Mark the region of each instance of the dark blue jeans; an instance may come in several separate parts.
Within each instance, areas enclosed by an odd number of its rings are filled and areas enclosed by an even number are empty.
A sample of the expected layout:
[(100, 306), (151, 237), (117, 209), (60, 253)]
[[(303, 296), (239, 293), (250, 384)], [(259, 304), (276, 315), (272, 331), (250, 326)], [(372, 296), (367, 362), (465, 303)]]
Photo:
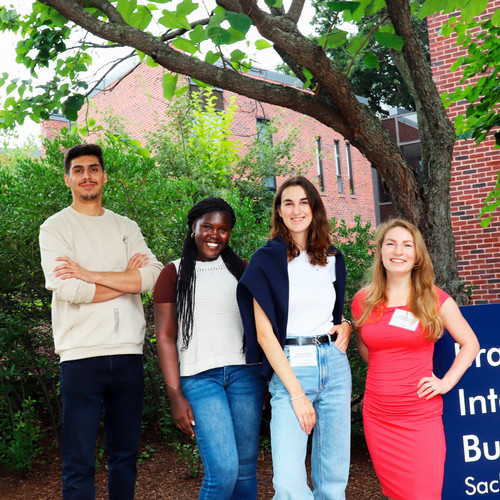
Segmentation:
[(114, 355), (61, 362), (60, 389), (63, 406), (63, 423), (62, 446), (63, 468), (62, 480), (64, 500), (93, 500), (95, 496), (94, 482), (96, 441), (102, 406), (104, 407), (104, 423), (108, 456), (109, 499), (114, 500), (133, 500), (136, 475), (136, 463), (141, 431), (144, 389), (144, 375), (141, 355)]
[(181, 377), (181, 384), (184, 395), (192, 407), (196, 424), (194, 429), (198, 446), (203, 463), (205, 476), (199, 495), (199, 500), (255, 500), (257, 496), (257, 463), (259, 447), (259, 434), (263, 400), (267, 384), (260, 378), (261, 365), (238, 365), (211, 369), (193, 376)]

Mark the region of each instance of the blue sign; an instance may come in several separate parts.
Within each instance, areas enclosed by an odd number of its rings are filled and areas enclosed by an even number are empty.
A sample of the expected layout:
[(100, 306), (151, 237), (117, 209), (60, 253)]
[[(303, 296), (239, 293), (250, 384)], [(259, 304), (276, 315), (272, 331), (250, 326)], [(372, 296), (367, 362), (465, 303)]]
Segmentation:
[[(444, 407), (443, 419), (447, 449), (442, 500), (481, 499), (500, 498), (500, 304), (490, 304), (461, 307), (462, 313), (475, 332), (482, 348), (475, 360), (455, 388), (443, 397)], [(460, 347), (447, 332), (436, 344), (434, 358), (434, 373), (441, 378), (451, 365)]]

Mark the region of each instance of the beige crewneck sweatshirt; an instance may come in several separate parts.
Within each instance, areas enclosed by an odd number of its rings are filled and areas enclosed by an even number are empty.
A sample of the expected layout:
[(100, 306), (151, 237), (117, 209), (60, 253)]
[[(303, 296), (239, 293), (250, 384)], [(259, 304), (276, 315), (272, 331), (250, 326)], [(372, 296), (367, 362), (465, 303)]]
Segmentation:
[(114, 299), (99, 303), (91, 303), (95, 292), (95, 285), (74, 278), (65, 280), (55, 277), (53, 270), (61, 262), (55, 261), (57, 257), (66, 256), (88, 270), (106, 272), (124, 272), (131, 257), (137, 252), (149, 255), (150, 259), (146, 267), (139, 269), (142, 281), (141, 292), (151, 291), (163, 266), (148, 248), (137, 224), (126, 217), (105, 209), (103, 216), (90, 216), (82, 214), (71, 207), (67, 207), (46, 220), (40, 228), (40, 241), (41, 259), (47, 288), (53, 292), (52, 309), (52, 321), (55, 349), (60, 358), (61, 362), (71, 360), (108, 355), (125, 354), (142, 354), (145, 329), (145, 321), (140, 294), (126, 294)]

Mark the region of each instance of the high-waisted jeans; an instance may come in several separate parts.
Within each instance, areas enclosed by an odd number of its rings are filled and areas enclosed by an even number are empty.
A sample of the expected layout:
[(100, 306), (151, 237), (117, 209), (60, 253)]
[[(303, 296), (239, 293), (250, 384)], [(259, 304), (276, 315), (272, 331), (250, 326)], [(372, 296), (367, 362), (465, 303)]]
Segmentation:
[(194, 430), (204, 469), (205, 476), (199, 495), (199, 500), (255, 500), (257, 496), (257, 473), (256, 468), (259, 449), (259, 436), (262, 408), (266, 385), (260, 377), (261, 365), (235, 365), (208, 370), (192, 376), (181, 377), (182, 390), (194, 413), (195, 425)]
[[(351, 375), (347, 356), (333, 344), (316, 345), (317, 359), (317, 366), (294, 367), (293, 370), (316, 412), (316, 421), (312, 437), (311, 473), (314, 493), (308, 488), (305, 461), (307, 449), (308, 436), (301, 428), (290, 401), (290, 395), (277, 375), (273, 374), (269, 389), (272, 396), (271, 440), (274, 475), (273, 481), (276, 500), (305, 500), (309, 499), (336, 500), (344, 499), (350, 464), (350, 423)], [(289, 347), (285, 346), (285, 353), (289, 359)]]

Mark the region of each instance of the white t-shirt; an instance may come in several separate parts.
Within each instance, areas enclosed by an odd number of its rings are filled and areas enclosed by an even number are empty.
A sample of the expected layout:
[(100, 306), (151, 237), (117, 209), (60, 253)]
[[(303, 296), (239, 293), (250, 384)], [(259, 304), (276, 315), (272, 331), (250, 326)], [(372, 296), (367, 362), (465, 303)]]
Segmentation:
[(289, 307), (287, 327), (287, 337), (322, 335), (327, 333), (333, 327), (333, 312), (336, 296), (333, 284), (336, 280), (335, 267), (335, 256), (327, 256), (327, 266), (311, 265), (306, 251), (302, 251), (299, 256), (288, 263), (289, 288)]

